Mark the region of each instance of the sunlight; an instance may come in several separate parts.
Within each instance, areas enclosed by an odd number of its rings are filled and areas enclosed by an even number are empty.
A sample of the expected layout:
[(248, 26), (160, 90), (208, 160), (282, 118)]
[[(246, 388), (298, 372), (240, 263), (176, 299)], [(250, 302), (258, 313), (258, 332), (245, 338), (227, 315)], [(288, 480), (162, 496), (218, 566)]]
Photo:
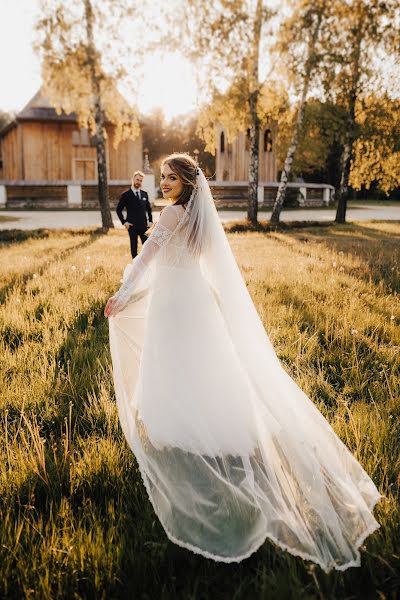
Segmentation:
[(145, 59), (143, 80), (139, 87), (137, 101), (140, 110), (145, 113), (149, 113), (153, 108), (161, 107), (168, 121), (174, 117), (188, 112), (196, 107), (197, 89), (194, 70), (190, 62), (177, 52), (173, 53), (162, 53), (149, 56)]

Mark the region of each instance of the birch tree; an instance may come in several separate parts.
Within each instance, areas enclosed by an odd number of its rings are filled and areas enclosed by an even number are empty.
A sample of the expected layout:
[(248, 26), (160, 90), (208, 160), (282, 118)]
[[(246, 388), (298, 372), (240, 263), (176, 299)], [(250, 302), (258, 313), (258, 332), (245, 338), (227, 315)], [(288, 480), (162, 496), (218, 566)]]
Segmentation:
[[(180, 42), (185, 55), (189, 56), (198, 67), (199, 72), (207, 74), (202, 80), (203, 91), (207, 90), (208, 101), (215, 104), (228, 93), (226, 99), (232, 111), (237, 100), (241, 97), (241, 102), (236, 104), (235, 115), (230, 128), (230, 135), (234, 136), (240, 131), (245, 131), (248, 127), (250, 138), (249, 163), (249, 183), (248, 218), (250, 222), (256, 223), (258, 209), (257, 196), (259, 165), (259, 140), (260, 130), (259, 105), (262, 82), (259, 70), (260, 56), (265, 38), (265, 26), (273, 14), (264, 0), (217, 0), (211, 4), (194, 0), (186, 0), (182, 6), (181, 31)], [(203, 119), (203, 127), (200, 123), (199, 131), (208, 136)], [(173, 19), (177, 12), (173, 11)]]
[(335, 0), (332, 4), (336, 19), (335, 34), (335, 47), (331, 49), (335, 68), (330, 71), (335, 73), (335, 78), (330, 81), (330, 89), (337, 102), (345, 108), (347, 114), (346, 131), (341, 162), (341, 172), (336, 219), (336, 223), (344, 223), (346, 219), (347, 202), (349, 193), (349, 183), (355, 146), (360, 134), (357, 111), (361, 104), (362, 98), (368, 96), (375, 89), (380, 86), (377, 58), (380, 51), (391, 49), (392, 45), (397, 43), (393, 37), (393, 27), (398, 6), (397, 1), (387, 0)]
[(303, 124), (306, 105), (310, 89), (320, 72), (321, 64), (324, 58), (324, 52), (322, 40), (329, 32), (331, 12), (329, 0), (302, 0), (299, 2), (295, 2), (293, 11), (281, 27), (276, 49), (285, 56), (289, 77), (295, 88), (300, 94), (295, 122), (293, 128), (291, 139), (284, 162), (279, 185), (271, 216), (271, 223), (278, 224), (294, 159), (298, 146)]
[(132, 12), (122, 0), (104, 0), (100, 3), (93, 0), (70, 0), (67, 4), (61, 0), (42, 0), (41, 13), (36, 26), (37, 38), (36, 47), (42, 59), (43, 89), (57, 110), (68, 113), (76, 112), (80, 126), (89, 129), (96, 148), (98, 179), (98, 193), (103, 227), (112, 228), (113, 224), (109, 202), (106, 145), (106, 123), (108, 122), (115, 128), (114, 143), (115, 147), (123, 139), (135, 139), (139, 133), (137, 116), (118, 92), (117, 86), (126, 74), (121, 58), (124, 54), (120, 45), (125, 43), (121, 34), (124, 22), (129, 18)]

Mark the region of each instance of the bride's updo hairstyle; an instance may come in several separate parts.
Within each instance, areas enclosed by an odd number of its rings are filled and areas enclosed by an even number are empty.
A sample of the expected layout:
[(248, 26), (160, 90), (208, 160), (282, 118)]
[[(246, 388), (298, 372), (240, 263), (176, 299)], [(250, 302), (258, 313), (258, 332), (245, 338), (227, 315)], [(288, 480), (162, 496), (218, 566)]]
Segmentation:
[(165, 158), (161, 164), (161, 168), (167, 164), (171, 169), (183, 182), (183, 190), (181, 194), (174, 203), (174, 205), (185, 205), (189, 200), (194, 188), (196, 187), (196, 181), (198, 169), (198, 166), (196, 162), (189, 154), (183, 153), (173, 153)]

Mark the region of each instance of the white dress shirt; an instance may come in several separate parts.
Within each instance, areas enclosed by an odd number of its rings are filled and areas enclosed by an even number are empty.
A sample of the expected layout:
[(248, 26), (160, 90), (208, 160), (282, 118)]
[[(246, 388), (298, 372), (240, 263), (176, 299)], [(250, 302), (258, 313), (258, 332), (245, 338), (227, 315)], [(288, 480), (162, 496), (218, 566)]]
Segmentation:
[(135, 195), (136, 197), (139, 193), (139, 199), (141, 199), (141, 188), (136, 188), (132, 186), (131, 187), (131, 188), (133, 192)]

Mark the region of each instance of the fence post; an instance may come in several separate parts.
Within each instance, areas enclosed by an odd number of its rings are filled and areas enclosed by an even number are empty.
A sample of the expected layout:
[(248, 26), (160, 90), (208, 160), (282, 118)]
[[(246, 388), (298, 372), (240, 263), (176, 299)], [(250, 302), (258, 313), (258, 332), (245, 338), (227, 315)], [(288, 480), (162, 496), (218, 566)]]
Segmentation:
[(5, 208), (6, 208), (7, 198), (7, 190), (5, 185), (0, 185), (0, 209)]
[(299, 202), (299, 206), (305, 206), (307, 198), (307, 188), (305, 187), (300, 187), (299, 190), (298, 200)]
[(262, 185), (258, 185), (257, 190), (257, 198), (258, 206), (259, 206), (263, 205), (264, 201), (264, 186)]
[(327, 206), (329, 206), (330, 202), (331, 193), (330, 192), (330, 188), (328, 187), (324, 187), (323, 190), (323, 203)]
[(68, 208), (78, 209), (82, 208), (82, 190), (81, 185), (77, 184), (67, 185), (68, 199)]

